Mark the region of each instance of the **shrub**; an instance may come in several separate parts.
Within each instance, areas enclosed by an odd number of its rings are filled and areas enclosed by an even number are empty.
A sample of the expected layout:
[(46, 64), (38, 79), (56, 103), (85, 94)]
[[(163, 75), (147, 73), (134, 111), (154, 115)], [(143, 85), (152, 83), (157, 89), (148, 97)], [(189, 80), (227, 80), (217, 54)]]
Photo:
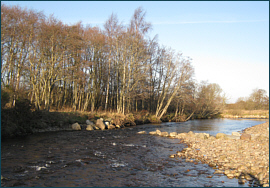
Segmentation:
[(30, 101), (26, 99), (18, 99), (15, 104), (15, 107), (6, 109), (2, 109), (1, 118), (1, 135), (4, 137), (12, 137), (21, 135), (25, 135), (29, 133), (32, 133), (31, 123), (32, 117), (32, 113), (30, 109), (31, 107)]
[(135, 119), (133, 115), (134, 114), (127, 114), (125, 119), (130, 121), (134, 121)]
[(241, 116), (242, 114), (242, 110), (236, 109), (232, 110), (229, 112), (229, 113), (233, 115), (234, 116)]
[(186, 119), (186, 115), (181, 115), (183, 116), (179, 116), (172, 118), (172, 121), (177, 122), (184, 122)]
[(160, 120), (154, 115), (150, 115), (149, 117), (149, 121), (152, 123), (159, 123), (162, 121)]
[(8, 102), (9, 104), (10, 98), (10, 96), (8, 92), (4, 91), (2, 91), (1, 94), (1, 108), (4, 108), (5, 107)]

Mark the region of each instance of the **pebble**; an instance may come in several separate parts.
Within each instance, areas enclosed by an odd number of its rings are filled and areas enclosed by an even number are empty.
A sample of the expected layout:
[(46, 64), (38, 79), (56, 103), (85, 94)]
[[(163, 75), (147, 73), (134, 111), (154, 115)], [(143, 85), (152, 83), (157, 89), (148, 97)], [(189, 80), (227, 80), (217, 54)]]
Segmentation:
[(221, 170), (217, 170), (213, 173), (216, 174), (222, 174), (225, 173)]
[(140, 131), (136, 134), (146, 134), (146, 131)]
[(231, 179), (235, 177), (234, 176), (233, 174), (227, 174), (227, 177)]

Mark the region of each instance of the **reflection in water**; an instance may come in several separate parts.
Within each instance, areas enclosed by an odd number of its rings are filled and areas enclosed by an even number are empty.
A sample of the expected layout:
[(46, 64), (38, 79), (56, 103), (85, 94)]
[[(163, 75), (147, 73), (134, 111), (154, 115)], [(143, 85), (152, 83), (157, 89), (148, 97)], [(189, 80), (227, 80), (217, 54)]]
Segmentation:
[(202, 163), (195, 164), (186, 162), (180, 158), (169, 158), (169, 155), (181, 150), (186, 146), (183, 144), (179, 144), (179, 140), (149, 135), (140, 135), (135, 133), (143, 130), (149, 132), (158, 129), (169, 132), (186, 132), (190, 131), (199, 132), (207, 132), (213, 135), (217, 132), (229, 133), (233, 131), (239, 131), (245, 128), (262, 122), (263, 121), (240, 120), (231, 120), (221, 119), (219, 120), (194, 120), (182, 123), (164, 123), (157, 125), (144, 125), (116, 130), (92, 131), (67, 131), (40, 133), (23, 138), (17, 139), (7, 140), (1, 143), (1, 175), (7, 179), (1, 181), (1, 186), (16, 186), (25, 187), (36, 186), (87, 187), (91, 186), (98, 187), (109, 187), (113, 186), (122, 187), (126, 187), (130, 186), (135, 187), (144, 186), (148, 187), (152, 186), (157, 187), (198, 187), (211, 186), (218, 187), (222, 186), (231, 187), (242, 186), (247, 187), (247, 184), (239, 185), (237, 179), (228, 179), (225, 175), (213, 174), (215, 170)]

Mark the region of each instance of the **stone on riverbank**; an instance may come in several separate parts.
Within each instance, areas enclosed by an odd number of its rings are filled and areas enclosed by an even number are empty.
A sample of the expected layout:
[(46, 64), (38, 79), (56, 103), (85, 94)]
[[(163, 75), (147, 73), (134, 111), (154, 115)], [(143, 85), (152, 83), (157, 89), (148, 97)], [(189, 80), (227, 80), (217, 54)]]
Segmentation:
[(246, 133), (243, 133), (240, 137), (241, 140), (251, 140), (251, 135)]
[(238, 132), (232, 132), (232, 135), (235, 136), (240, 136), (242, 135)]
[(119, 125), (114, 126), (117, 128), (121, 128), (121, 126)]
[(156, 130), (156, 134), (159, 135), (161, 135), (161, 131), (160, 130)]
[(169, 135), (169, 133), (167, 132), (161, 132), (161, 135), (159, 136), (168, 137)]
[(146, 131), (140, 131), (136, 134), (146, 134)]
[(92, 125), (93, 127), (94, 123), (92, 121), (88, 120), (86, 120), (86, 124), (88, 125)]
[(216, 174), (224, 174), (224, 171), (220, 170), (217, 170), (213, 173)]
[(175, 155), (171, 155), (168, 157), (172, 158), (175, 158)]
[(195, 137), (197, 138), (204, 139), (208, 139), (209, 137), (209, 133), (208, 135), (205, 133), (195, 133)]
[(172, 132), (168, 135), (171, 137), (176, 137), (177, 135), (177, 133), (176, 132)]
[(187, 135), (187, 133), (180, 133), (175, 137), (178, 138), (185, 138)]
[(77, 123), (73, 123), (75, 124), (72, 124), (72, 130), (81, 130), (81, 126)]
[(107, 125), (107, 128), (110, 124), (110, 122), (108, 121), (103, 121), (106, 127)]
[(216, 139), (219, 139), (227, 137), (226, 136), (226, 134), (222, 133), (217, 133), (216, 135)]
[(103, 118), (101, 118), (97, 120), (96, 125), (98, 127), (102, 130), (104, 130), (106, 127), (103, 121)]
[(93, 126), (94, 130), (100, 130), (100, 128), (96, 126)]
[(109, 124), (107, 128), (110, 129), (115, 129), (116, 128), (113, 124)]
[(88, 124), (86, 128), (87, 131), (91, 131), (94, 130), (93, 126)]

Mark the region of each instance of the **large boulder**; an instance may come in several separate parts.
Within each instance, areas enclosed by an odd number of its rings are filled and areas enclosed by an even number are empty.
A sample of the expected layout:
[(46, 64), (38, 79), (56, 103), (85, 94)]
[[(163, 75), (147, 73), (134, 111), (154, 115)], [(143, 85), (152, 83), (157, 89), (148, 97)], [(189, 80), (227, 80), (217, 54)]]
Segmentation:
[(96, 125), (98, 127), (102, 130), (104, 130), (106, 127), (104, 123), (102, 118), (101, 118), (97, 120)]
[(86, 124), (88, 125), (92, 125), (93, 127), (94, 123), (92, 121), (88, 120), (86, 120)]
[(156, 133), (156, 131), (152, 131), (148, 133), (151, 135), (155, 135)]
[(90, 131), (95, 129), (93, 127), (92, 125), (91, 125), (87, 125), (86, 130)]
[(161, 132), (161, 136), (166, 137), (170, 136), (169, 135), (169, 133), (167, 132)]
[(156, 132), (157, 135), (161, 135), (161, 131), (157, 129)]
[(197, 138), (204, 139), (208, 139), (209, 136), (206, 135), (206, 133), (195, 133), (195, 137)]
[(202, 133), (206, 136), (207, 140), (210, 136), (210, 134), (206, 133)]
[(168, 135), (171, 137), (176, 137), (177, 135), (177, 133), (176, 132), (172, 132)]
[(246, 133), (243, 133), (240, 137), (241, 140), (251, 140), (251, 135)]
[(106, 127), (109, 129), (115, 129), (116, 127), (112, 124), (110, 124)]
[(75, 124), (72, 124), (72, 130), (81, 130), (81, 126), (77, 123), (73, 123)]
[(235, 136), (240, 136), (242, 135), (238, 132), (232, 132), (232, 135)]

